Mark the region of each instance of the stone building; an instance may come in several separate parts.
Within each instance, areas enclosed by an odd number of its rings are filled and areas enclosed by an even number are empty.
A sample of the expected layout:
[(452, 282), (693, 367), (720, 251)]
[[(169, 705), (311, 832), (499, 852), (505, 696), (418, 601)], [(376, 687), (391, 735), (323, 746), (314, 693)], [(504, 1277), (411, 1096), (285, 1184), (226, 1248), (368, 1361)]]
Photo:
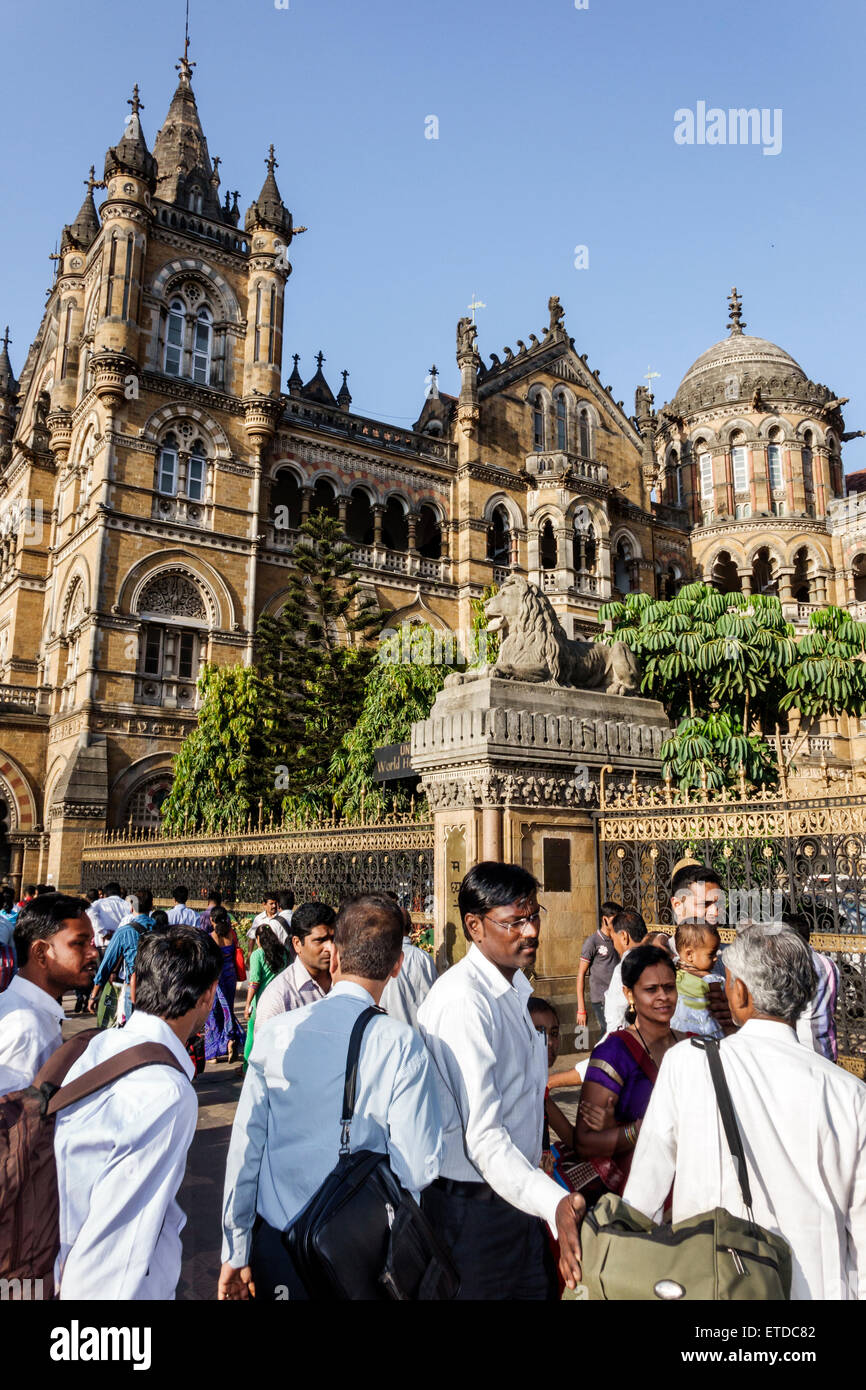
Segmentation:
[(220, 161), (209, 156), (185, 52), (171, 105), (150, 149), (143, 131), (137, 87), (120, 139), (105, 155), (103, 180), (91, 173), (81, 210), (62, 232), (54, 282), (18, 382), (13, 375), (7, 333), (0, 355), (0, 869), (14, 879), (78, 887), (81, 840), (95, 826), (154, 825), (171, 781), (171, 759), (195, 721), (197, 675), (203, 663), (249, 662), (257, 617), (279, 608), (298, 525), (319, 507), (343, 520), (362, 579), (395, 626), (414, 619), (457, 634), (470, 628), (470, 600), (516, 565), (543, 587), (571, 636), (596, 631), (602, 601), (635, 588), (667, 596), (692, 575), (734, 587), (778, 591), (796, 619), (814, 603), (866, 601), (866, 512), (843, 496), (841, 404), (777, 347), (743, 334), (738, 300), (732, 301), (731, 337), (697, 359), (670, 405), (654, 413), (651, 395), (639, 387), (632, 415), (569, 339), (558, 297), (551, 297), (545, 330), (482, 361), (472, 320), (457, 325), (458, 396), (439, 393), (437, 370), (413, 430), (400, 429), (353, 413), (346, 371), (335, 396), (320, 353), (306, 382), (297, 353), (284, 387), (283, 323), (294, 223), (278, 189), (273, 145), (260, 194), (241, 217), (237, 192), (221, 194)]

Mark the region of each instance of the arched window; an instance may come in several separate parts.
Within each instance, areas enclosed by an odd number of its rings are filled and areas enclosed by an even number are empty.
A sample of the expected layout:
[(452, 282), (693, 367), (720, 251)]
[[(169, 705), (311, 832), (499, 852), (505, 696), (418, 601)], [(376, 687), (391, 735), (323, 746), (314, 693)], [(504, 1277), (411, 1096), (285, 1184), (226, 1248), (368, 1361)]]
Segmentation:
[(747, 493), (749, 489), (748, 466), (748, 448), (744, 445), (733, 445), (731, 449), (732, 471), (735, 494)]
[(738, 592), (742, 590), (742, 582), (737, 567), (730, 554), (723, 550), (717, 556), (712, 567), (711, 582), (721, 593)]
[(172, 433), (165, 437), (159, 456), (158, 487), (159, 492), (173, 497), (177, 490), (178, 466), (178, 447), (176, 437)]
[(382, 529), (382, 537), (384, 546), (391, 550), (404, 551), (408, 549), (408, 522), (406, 513), (400, 500), (392, 496), (387, 502), (383, 516)]
[(579, 454), (585, 458), (591, 458), (591, 430), (589, 412), (584, 408), (580, 410), (578, 422), (579, 426)]
[(756, 594), (778, 595), (778, 585), (774, 571), (774, 564), (768, 547), (761, 547), (755, 554), (752, 564), (752, 592)]
[(511, 566), (511, 534), (508, 514), (504, 506), (499, 505), (494, 509), (487, 533), (487, 556), (497, 567)]
[(166, 373), (175, 376), (181, 376), (182, 372), (185, 320), (185, 306), (178, 298), (171, 302), (167, 319), (165, 349), (165, 360), (164, 369)]
[(704, 450), (698, 454), (698, 464), (700, 483), (700, 493), (703, 509), (712, 509), (713, 501), (713, 479), (712, 456), (709, 451)]
[(794, 573), (792, 579), (792, 588), (793, 598), (798, 602), (807, 603), (811, 601), (810, 559), (807, 547), (801, 547), (794, 556)]
[(426, 504), (422, 504), (419, 510), (416, 529), (416, 549), (422, 557), (432, 559), (440, 559), (442, 552), (442, 532), (439, 517), (432, 507)]
[(289, 469), (283, 469), (277, 474), (272, 486), (270, 502), (274, 525), (277, 529), (298, 529), (301, 524), (302, 514), (300, 485), (294, 472)]
[(346, 530), (349, 539), (358, 544), (369, 546), (373, 544), (374, 536), (374, 521), (371, 503), (367, 493), (361, 488), (355, 488), (351, 494), (347, 511)]
[(205, 634), (200, 626), (207, 622), (206, 610), (199, 590), (191, 580), (182, 574), (167, 572), (156, 575), (146, 584), (139, 597), (135, 610), (143, 619), (139, 646), (138, 677), (136, 684), (136, 699), (146, 704), (162, 704), (193, 708), (195, 701), (195, 683), (205, 651)]
[(567, 404), (564, 395), (560, 394), (556, 400), (556, 431), (557, 449), (561, 451), (567, 451)]
[(533, 406), (533, 443), (535, 452), (542, 452), (545, 448), (545, 427), (543, 399), (537, 394)]
[(777, 442), (779, 434), (778, 428), (771, 431), (767, 454), (768, 472), (770, 490), (774, 492), (783, 489), (782, 450), (781, 445)]
[(657, 568), (657, 596), (663, 600), (669, 600), (675, 597), (683, 582), (681, 570), (677, 564), (669, 563), (663, 570), (660, 564)]
[(556, 568), (558, 563), (558, 549), (556, 533), (552, 521), (548, 518), (542, 525), (540, 533), (540, 565), (543, 570), (552, 570)]
[(192, 372), (193, 380), (200, 384), (209, 384), (212, 340), (212, 317), (208, 307), (202, 306), (199, 310), (195, 321), (192, 360)]
[(194, 501), (203, 501), (205, 496), (206, 460), (204, 445), (200, 439), (193, 444), (188, 462), (187, 485), (187, 496)]
[(801, 459), (805, 498), (806, 511), (812, 514), (814, 510), (814, 481), (813, 458), (813, 435), (811, 430), (804, 431)]
[(311, 513), (324, 512), (328, 517), (338, 518), (338, 506), (336, 494), (333, 484), (327, 479), (320, 478), (315, 481), (311, 502)]
[(854, 583), (854, 588), (855, 600), (858, 602), (866, 601), (866, 555), (862, 554), (856, 555), (852, 562), (852, 571)]
[(633, 588), (633, 570), (634, 564), (631, 545), (624, 537), (618, 542), (615, 553), (614, 582), (617, 589), (624, 594), (631, 592)]

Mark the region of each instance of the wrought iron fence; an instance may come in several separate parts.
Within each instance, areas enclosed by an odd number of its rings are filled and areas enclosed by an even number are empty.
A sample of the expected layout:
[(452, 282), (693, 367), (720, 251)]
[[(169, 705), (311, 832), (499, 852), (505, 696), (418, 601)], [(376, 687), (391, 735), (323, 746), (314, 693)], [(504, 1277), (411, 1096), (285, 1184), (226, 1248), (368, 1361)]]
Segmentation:
[(207, 888), (218, 887), (225, 899), (241, 910), (258, 909), (266, 891), (291, 888), (298, 902), (309, 900), (327, 901), (336, 906), (343, 897), (362, 892), (393, 891), (420, 925), (433, 919), (433, 830), (431, 821), (405, 821), (392, 817), (370, 825), (341, 825), (330, 821), (302, 829), (270, 828), (215, 836), (109, 832), (92, 835), (82, 851), (82, 877), (84, 887), (117, 879), (126, 888), (148, 887), (157, 900), (169, 898), (173, 885), (186, 884), (192, 901), (204, 901)]
[(835, 959), (841, 971), (836, 1020), (841, 1061), (862, 1076), (866, 1070), (866, 795), (831, 795), (828, 789), (813, 797), (786, 797), (771, 791), (710, 794), (706, 788), (691, 793), (665, 786), (619, 788), (608, 794), (602, 779), (599, 811), (595, 812), (600, 901), (610, 899), (639, 910), (646, 921), (671, 930), (670, 883), (676, 862), (689, 856), (716, 870), (725, 893), (722, 937), (730, 939), (738, 922), (778, 918), (782, 911), (803, 912), (812, 929), (811, 945)]

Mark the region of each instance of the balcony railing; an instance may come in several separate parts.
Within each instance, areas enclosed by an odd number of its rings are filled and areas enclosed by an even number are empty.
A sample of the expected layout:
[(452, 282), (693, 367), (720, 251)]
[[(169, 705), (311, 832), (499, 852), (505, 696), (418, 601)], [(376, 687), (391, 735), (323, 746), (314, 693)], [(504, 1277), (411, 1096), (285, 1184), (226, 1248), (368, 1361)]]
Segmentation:
[[(792, 754), (796, 756), (819, 757), (823, 754), (832, 756), (835, 751), (836, 736), (832, 735), (785, 735), (781, 737), (782, 753), (787, 760)], [(768, 743), (775, 749), (775, 736), (768, 736)]]
[(48, 714), (48, 691), (42, 688), (4, 684), (0, 684), (0, 711), (16, 711), (31, 714)]
[[(358, 568), (410, 575), (433, 580), (446, 581), (450, 580), (450, 560), (446, 557), (433, 558), (420, 555), (417, 551), (397, 550), (382, 546), (356, 544), (353, 551), (353, 562)], [(266, 548), (284, 552), (291, 552), (302, 533), (296, 529), (276, 526), (273, 522), (267, 522), (264, 535)]]
[(542, 485), (549, 481), (561, 480), (567, 474), (598, 483), (608, 483), (608, 469), (606, 464), (577, 454), (563, 451), (545, 451), (531, 454), (526, 459), (526, 471)]

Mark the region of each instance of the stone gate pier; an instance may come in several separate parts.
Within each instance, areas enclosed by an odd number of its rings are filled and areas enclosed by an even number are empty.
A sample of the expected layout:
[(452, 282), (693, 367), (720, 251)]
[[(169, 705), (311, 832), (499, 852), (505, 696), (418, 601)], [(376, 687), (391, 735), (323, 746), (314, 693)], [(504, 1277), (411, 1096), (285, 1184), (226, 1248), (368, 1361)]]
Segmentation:
[(411, 758), (429, 802), (434, 821), (435, 941), (439, 968), (458, 960), (467, 949), (456, 900), (461, 878), (472, 864), (486, 858), (520, 863), (538, 878), (546, 912), (536, 970), (536, 991), (561, 1005), (566, 1050), (574, 1028), (574, 983), (582, 944), (598, 923), (598, 875), (592, 811), (598, 804), (598, 783), (604, 767), (612, 780), (659, 778), (659, 752), (670, 726), (660, 703), (641, 697), (498, 676), (493, 666), (490, 674), (441, 690), (428, 718), (412, 726)]

